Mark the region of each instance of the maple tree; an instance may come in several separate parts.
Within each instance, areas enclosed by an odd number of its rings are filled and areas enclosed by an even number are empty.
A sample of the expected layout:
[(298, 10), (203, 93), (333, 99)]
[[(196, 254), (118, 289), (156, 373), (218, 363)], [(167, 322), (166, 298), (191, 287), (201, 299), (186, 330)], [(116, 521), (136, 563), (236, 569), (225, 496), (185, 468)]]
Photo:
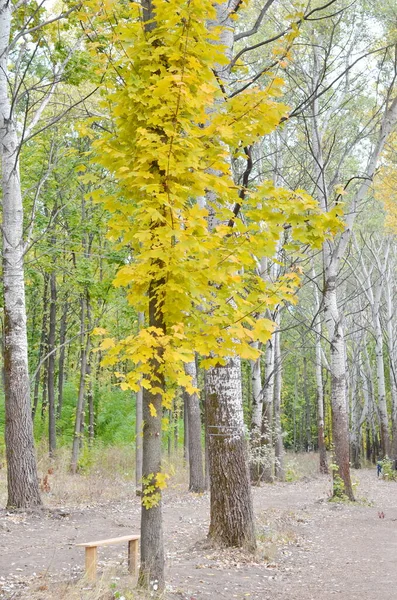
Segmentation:
[[(339, 222), (333, 213), (323, 214), (314, 199), (301, 190), (290, 191), (266, 182), (244, 194), (244, 219), (237, 219), (233, 207), (241, 201), (239, 194), (241, 187), (234, 182), (230, 164), (230, 149), (237, 156), (242, 155), (244, 147), (273, 131), (289, 111), (278, 99), (282, 94), (282, 80), (273, 77), (265, 88), (255, 87), (231, 98), (226, 97), (214, 73), (215, 66), (226, 63), (223, 48), (218, 42), (222, 27), (208, 27), (208, 20), (216, 16), (212, 2), (174, 0), (168, 3), (154, 2), (143, 26), (140, 6), (133, 4), (87, 2), (84, 8), (83, 18), (87, 28), (92, 26), (90, 19), (96, 14), (95, 30), (90, 33), (93, 51), (99, 54), (98, 69), (102, 70), (106, 87), (103, 102), (112, 119), (111, 130), (93, 142), (95, 160), (112, 173), (117, 184), (116, 192), (110, 195), (99, 189), (90, 194), (112, 213), (109, 235), (117, 247), (129, 247), (131, 259), (117, 274), (114, 285), (128, 287), (128, 299), (138, 312), (145, 311), (148, 316), (145, 328), (121, 341), (106, 338), (100, 348), (107, 351), (104, 365), (127, 359), (135, 367), (125, 377), (121, 387), (138, 390), (140, 383), (144, 388), (142, 547), (141, 582), (161, 588), (164, 584), (161, 518), (161, 488), (165, 486), (165, 476), (161, 474), (161, 406), (169, 407), (177, 385), (194, 392), (183, 365), (193, 360), (195, 351), (201, 355), (201, 365), (206, 368), (225, 363), (228, 357), (256, 358), (260, 352), (251, 342), (268, 340), (275, 324), (267, 318), (256, 319), (257, 312), (285, 301), (294, 302), (299, 279), (298, 272), (289, 272), (274, 283), (263, 280), (257, 270), (257, 256), (273, 256), (280, 238), (291, 251), (303, 243), (319, 247), (329, 232), (337, 229)], [(204, 206), (196, 200), (205, 196), (215, 198)], [(106, 67), (111, 55), (111, 68)]]

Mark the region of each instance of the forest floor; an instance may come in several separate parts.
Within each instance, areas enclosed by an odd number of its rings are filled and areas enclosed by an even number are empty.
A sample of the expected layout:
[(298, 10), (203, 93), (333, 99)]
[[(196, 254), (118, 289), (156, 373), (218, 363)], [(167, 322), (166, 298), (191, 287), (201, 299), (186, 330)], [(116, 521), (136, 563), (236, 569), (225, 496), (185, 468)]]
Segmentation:
[[(164, 520), (166, 555), (167, 600), (247, 599), (252, 600), (334, 600), (338, 597), (348, 600), (395, 600), (397, 585), (397, 483), (378, 480), (374, 468), (355, 472), (357, 503), (329, 503), (330, 477), (315, 474), (315, 455), (311, 455), (309, 474), (293, 482), (269, 484), (253, 489), (259, 549), (254, 557), (237, 550), (214, 550), (205, 543), (209, 512), (209, 494), (199, 496), (186, 493), (186, 484), (175, 479), (166, 491), (164, 501)], [(0, 598), (10, 600), (24, 599), (35, 600), (100, 600), (140, 598), (126, 572), (126, 547), (114, 546), (99, 549), (99, 580), (94, 587), (82, 577), (84, 561), (83, 549), (75, 547), (75, 543), (139, 532), (139, 498), (135, 497), (131, 480), (112, 484), (99, 476), (91, 475), (91, 486), (80, 476), (80, 487), (61, 479), (56, 472), (48, 477), (45, 511), (29, 513), (0, 511)], [(2, 468), (0, 478), (5, 476)]]

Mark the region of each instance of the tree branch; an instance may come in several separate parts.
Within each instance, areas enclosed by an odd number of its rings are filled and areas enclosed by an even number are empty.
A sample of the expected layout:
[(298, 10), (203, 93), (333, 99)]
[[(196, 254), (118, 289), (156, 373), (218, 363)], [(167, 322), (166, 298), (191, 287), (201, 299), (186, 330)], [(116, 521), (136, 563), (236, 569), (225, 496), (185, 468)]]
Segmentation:
[(251, 30), (239, 33), (234, 36), (234, 40), (235, 42), (243, 38), (256, 34), (262, 22), (264, 17), (268, 10), (275, 0), (267, 0), (264, 6), (260, 12), (258, 17), (254, 25)]

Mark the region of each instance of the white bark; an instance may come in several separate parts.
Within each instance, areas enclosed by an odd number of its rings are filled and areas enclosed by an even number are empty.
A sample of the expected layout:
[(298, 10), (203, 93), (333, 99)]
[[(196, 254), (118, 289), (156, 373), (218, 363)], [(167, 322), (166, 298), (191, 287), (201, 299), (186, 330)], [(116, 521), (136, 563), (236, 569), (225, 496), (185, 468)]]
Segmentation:
[(324, 436), (325, 425), (324, 418), (324, 391), (322, 369), (322, 354), (323, 354), (321, 341), (322, 331), (320, 316), (321, 307), (318, 287), (316, 283), (316, 275), (314, 266), (313, 264), (312, 273), (315, 303), (315, 314), (313, 322), (313, 327), (315, 334), (315, 371), (316, 379), (317, 401), (318, 427), (319, 466), (321, 473), (328, 474), (328, 467)]
[[(282, 371), (280, 330), (277, 330), (274, 335), (275, 343), (275, 374), (274, 397), (274, 410), (275, 422), (274, 426), (275, 432), (275, 476), (278, 481), (285, 481), (284, 456), (283, 431), (282, 432), (281, 417), (282, 385)], [(279, 317), (278, 319), (278, 327), (279, 325)]]
[[(210, 520), (209, 537), (216, 541), (229, 545), (244, 545), (253, 550), (256, 544), (254, 530), (252, 499), (249, 478), (247, 445), (243, 414), (241, 383), (241, 367), (240, 358), (230, 357), (225, 366), (217, 366), (208, 370), (205, 381), (206, 391), (206, 410), (208, 433), (208, 448), (210, 475)], [(209, 22), (209, 28), (222, 26), (219, 43), (224, 47), (225, 56), (229, 59), (229, 65), (216, 67), (217, 77), (226, 90), (230, 79), (230, 61), (232, 57), (234, 40), (234, 29), (231, 15), (240, 0), (216, 4), (216, 22)], [(216, 203), (216, 196), (210, 192), (207, 197), (209, 212)], [(209, 222), (210, 230), (215, 224), (210, 213)], [(225, 515), (225, 511), (231, 514)]]
[(363, 250), (359, 248), (355, 238), (354, 240), (356, 249), (359, 254), (362, 277), (358, 274), (357, 270), (354, 270), (357, 281), (360, 283), (371, 308), (372, 321), (374, 330), (378, 401), (378, 405), (381, 435), (381, 444), (383, 456), (390, 456), (391, 447), (390, 442), (388, 416), (387, 408), (386, 389), (385, 371), (383, 345), (384, 344), (382, 323), (381, 322), (381, 300), (382, 294), (388, 262), (390, 247), (390, 241), (386, 240), (381, 259), (379, 257), (377, 253), (371, 252), (371, 267), (368, 269), (364, 257)]
[(394, 312), (392, 290), (392, 275), (391, 270), (389, 267), (385, 282), (386, 314), (386, 329), (389, 360), (391, 398), (392, 406), (392, 445), (391, 456), (393, 460), (397, 460), (397, 351), (395, 333), (393, 325), (394, 321)]
[[(378, 133), (371, 151), (361, 184), (351, 197), (345, 221), (346, 227), (336, 242), (330, 241), (326, 242), (323, 249), (324, 267), (324, 305), (325, 319), (331, 347), (331, 400), (333, 419), (333, 435), (335, 447), (335, 458), (348, 495), (353, 499), (349, 468), (348, 435), (348, 423), (346, 395), (345, 345), (342, 318), (338, 304), (337, 293), (339, 268), (347, 248), (356, 216), (368, 191), (384, 146), (397, 120), (397, 97), (390, 101), (390, 95), (388, 95)], [(324, 133), (319, 124), (319, 116), (321, 112), (318, 100), (314, 100), (312, 108), (312, 149), (314, 170), (318, 197), (323, 210), (328, 210), (329, 188), (328, 190), (326, 167), (323, 154), (323, 143)], [(324, 74), (320, 65), (318, 46), (314, 44), (313, 49), (313, 90), (316, 90)], [(327, 176), (332, 183), (339, 174), (339, 166), (334, 176)], [(337, 447), (340, 442), (342, 447)]]
[(35, 457), (31, 414), (28, 363), (23, 254), (24, 249), (23, 232), (23, 211), (18, 156), (20, 147), (16, 127), (15, 118), (9, 97), (8, 49), (9, 45), (12, 14), (10, 0), (0, 0), (0, 139), (2, 170), (3, 218), (2, 229), (5, 327), (4, 342), (6, 425), (5, 433), (7, 458), (8, 492), (8, 506), (21, 508), (41, 504), (38, 485), (37, 470)]

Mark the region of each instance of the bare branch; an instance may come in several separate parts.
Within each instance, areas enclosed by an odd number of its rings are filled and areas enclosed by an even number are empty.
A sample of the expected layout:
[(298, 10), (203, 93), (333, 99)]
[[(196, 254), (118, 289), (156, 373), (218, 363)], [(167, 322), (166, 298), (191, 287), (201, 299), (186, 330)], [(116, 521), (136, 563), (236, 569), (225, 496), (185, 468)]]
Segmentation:
[(68, 10), (35, 26), (29, 29), (22, 29), (15, 37), (10, 44), (9, 49), (12, 49), (20, 38), (39, 30), (44, 27), (50, 24), (66, 18), (72, 13), (78, 9), (82, 4), (77, 4)]
[(239, 33), (234, 36), (234, 40), (235, 42), (243, 38), (256, 34), (262, 22), (264, 17), (268, 10), (275, 0), (267, 0), (264, 6), (260, 12), (258, 17), (254, 25), (251, 30), (244, 32)]

